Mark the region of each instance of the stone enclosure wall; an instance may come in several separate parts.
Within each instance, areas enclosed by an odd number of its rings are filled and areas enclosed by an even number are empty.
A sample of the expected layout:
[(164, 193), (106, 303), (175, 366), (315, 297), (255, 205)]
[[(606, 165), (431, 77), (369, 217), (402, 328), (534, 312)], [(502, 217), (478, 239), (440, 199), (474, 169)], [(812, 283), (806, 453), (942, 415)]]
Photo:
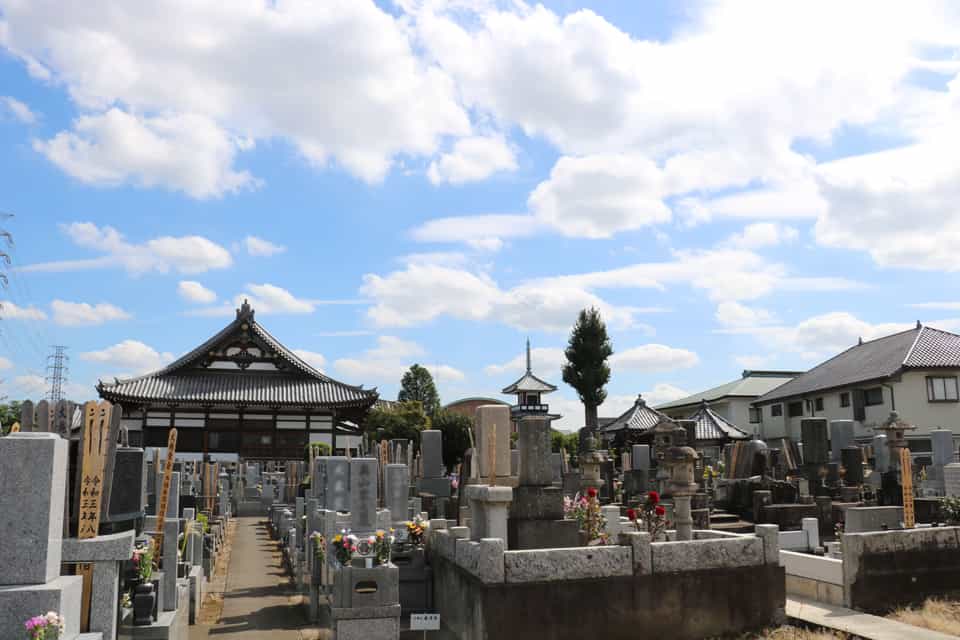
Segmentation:
[(447, 637), (480, 640), (523, 638), (578, 639), (586, 637), (618, 638), (655, 637), (693, 639), (756, 630), (781, 620), (785, 602), (784, 571), (779, 562), (775, 526), (771, 536), (712, 537), (688, 542), (650, 542), (649, 535), (635, 532), (620, 535), (620, 545), (547, 550), (503, 551), (501, 540), (485, 539), (475, 543), (446, 531), (431, 533), (430, 554), (434, 572), (434, 598)]
[(960, 527), (938, 527), (923, 529), (847, 534), (842, 535), (844, 596), (848, 606), (872, 613), (883, 613), (899, 606), (919, 603), (928, 597), (957, 598), (960, 594)]

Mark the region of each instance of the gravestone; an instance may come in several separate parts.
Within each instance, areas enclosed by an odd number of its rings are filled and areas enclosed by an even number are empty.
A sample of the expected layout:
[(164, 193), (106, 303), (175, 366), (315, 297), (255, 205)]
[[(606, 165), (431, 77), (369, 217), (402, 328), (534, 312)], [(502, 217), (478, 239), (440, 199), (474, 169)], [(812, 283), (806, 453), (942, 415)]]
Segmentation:
[(872, 442), (874, 457), (874, 470), (878, 473), (885, 473), (890, 470), (890, 451), (887, 442), (887, 437), (884, 433), (873, 436)]
[(441, 498), (449, 497), (451, 493), (450, 480), (444, 476), (444, 470), (442, 450), (442, 432), (438, 430), (426, 430), (421, 433), (421, 459), (423, 473), (417, 484), (419, 493), (428, 493)]
[[(562, 454), (558, 452), (552, 453), (550, 457), (552, 473), (552, 483), (557, 484), (562, 482)], [(519, 457), (519, 451), (517, 453)]]
[(351, 483), (350, 460), (344, 457), (330, 457), (326, 463), (327, 472), (326, 495), (327, 503), (326, 508), (336, 511), (350, 511), (351, 490)]
[(113, 532), (132, 528), (132, 522), (144, 517), (146, 505), (146, 487), (147, 479), (146, 464), (143, 448), (117, 447), (113, 469), (112, 489), (109, 505), (105, 501), (103, 507), (102, 523), (110, 523)]
[(313, 467), (311, 481), (311, 493), (312, 497), (316, 498), (321, 507), (326, 507), (327, 496), (326, 492), (328, 479), (327, 473), (328, 469), (329, 456), (319, 456), (313, 459)]
[(610, 459), (606, 459), (600, 463), (600, 472), (602, 483), (600, 490), (600, 496), (603, 501), (608, 502), (614, 500), (614, 484), (615, 468), (614, 461)]
[(843, 448), (841, 454), (842, 464), (845, 470), (844, 481), (847, 486), (854, 486), (863, 484), (864, 480), (864, 476), (862, 460), (862, 452), (860, 448), (855, 446)]
[(357, 535), (373, 532), (376, 528), (377, 484), (377, 473), (378, 461), (374, 458), (354, 458), (349, 461), (350, 483), (350, 500), (351, 528)]
[(841, 459), (841, 453), (843, 449), (854, 445), (854, 421), (850, 420), (832, 420), (830, 423), (830, 462), (840, 463)]
[(951, 463), (944, 466), (943, 472), (944, 472), (945, 493), (947, 496), (960, 497), (960, 463)]
[(409, 490), (409, 469), (405, 463), (387, 464), (385, 478), (385, 505), (390, 513), (391, 521), (395, 523), (406, 521)]
[(930, 431), (932, 450), (932, 464), (929, 470), (928, 479), (933, 483), (936, 488), (943, 489), (943, 467), (948, 464), (954, 462), (954, 453), (955, 449), (952, 431), (944, 429), (935, 429)]
[[(476, 409), (476, 436), (477, 462), (479, 466), (479, 478), (485, 483), (491, 477), (505, 480), (511, 476), (510, 461), (510, 434), (512, 422), (509, 407), (502, 405), (482, 405)], [(491, 434), (494, 430), (494, 469), (490, 469), (490, 455), (488, 450), (491, 445)], [(523, 462), (521, 458), (521, 474)]]
[(66, 619), (65, 638), (75, 638), (80, 629), (83, 578), (79, 576), (61, 576), (62, 540), (66, 494), (68, 443), (55, 434), (39, 432), (20, 432), (0, 438), (0, 531), (3, 539), (0, 549), (0, 638), (24, 638), (24, 621), (36, 615), (53, 610)]
[(649, 471), (650, 467), (650, 445), (632, 445), (631, 452), (631, 470), (634, 471), (640, 470)]
[(830, 451), (828, 437), (828, 423), (826, 419), (813, 418), (801, 420), (801, 434), (803, 449), (803, 458), (804, 464), (811, 464), (821, 465), (830, 461)]

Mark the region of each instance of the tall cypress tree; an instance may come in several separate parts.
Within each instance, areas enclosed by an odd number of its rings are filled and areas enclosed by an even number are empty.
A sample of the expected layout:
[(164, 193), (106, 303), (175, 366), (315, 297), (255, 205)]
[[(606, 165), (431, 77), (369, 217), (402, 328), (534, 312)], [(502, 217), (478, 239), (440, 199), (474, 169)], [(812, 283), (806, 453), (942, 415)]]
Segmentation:
[(563, 380), (575, 389), (584, 405), (585, 413), (585, 428), (591, 436), (598, 428), (597, 408), (608, 397), (604, 387), (609, 381), (611, 373), (607, 360), (613, 351), (611, 342), (607, 334), (606, 327), (597, 309), (591, 307), (580, 312), (578, 319), (572, 330), (565, 353), (567, 362), (563, 367)]
[(440, 399), (433, 378), (428, 369), (417, 364), (413, 364), (408, 371), (404, 373), (401, 382), (401, 387), (397, 400), (402, 402), (411, 401), (419, 401), (423, 406), (424, 411), (432, 417), (440, 408)]

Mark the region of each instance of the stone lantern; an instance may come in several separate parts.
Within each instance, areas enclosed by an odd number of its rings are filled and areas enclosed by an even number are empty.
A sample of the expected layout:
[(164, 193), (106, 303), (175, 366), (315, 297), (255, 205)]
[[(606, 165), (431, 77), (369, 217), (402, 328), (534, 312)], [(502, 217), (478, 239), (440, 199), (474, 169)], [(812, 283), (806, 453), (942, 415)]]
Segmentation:
[(657, 456), (661, 466), (667, 475), (667, 483), (674, 502), (674, 516), (678, 541), (692, 540), (693, 521), (691, 511), (691, 498), (699, 490), (695, 478), (695, 469), (699, 454), (692, 448), (685, 445), (687, 430), (674, 422), (661, 421), (654, 429), (654, 438), (657, 448)]
[(595, 441), (595, 436), (592, 431), (587, 431), (584, 435), (584, 439), (585, 449), (579, 453), (579, 463), (581, 474), (581, 491), (585, 493), (588, 488), (593, 487), (599, 490), (603, 484), (600, 471), (601, 463), (606, 459), (601, 452), (596, 450)]

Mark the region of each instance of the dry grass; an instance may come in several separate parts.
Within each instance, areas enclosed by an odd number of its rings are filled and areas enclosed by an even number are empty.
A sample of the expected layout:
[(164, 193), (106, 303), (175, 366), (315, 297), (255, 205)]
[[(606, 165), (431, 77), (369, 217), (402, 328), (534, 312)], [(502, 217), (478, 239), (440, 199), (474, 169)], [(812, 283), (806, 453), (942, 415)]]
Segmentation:
[(960, 635), (960, 602), (931, 599), (927, 599), (920, 608), (909, 607), (898, 609), (887, 617), (900, 622), (952, 635)]
[(823, 630), (810, 630), (797, 627), (785, 626), (765, 631), (760, 635), (756, 636), (756, 640), (844, 640), (850, 636), (843, 633)]

